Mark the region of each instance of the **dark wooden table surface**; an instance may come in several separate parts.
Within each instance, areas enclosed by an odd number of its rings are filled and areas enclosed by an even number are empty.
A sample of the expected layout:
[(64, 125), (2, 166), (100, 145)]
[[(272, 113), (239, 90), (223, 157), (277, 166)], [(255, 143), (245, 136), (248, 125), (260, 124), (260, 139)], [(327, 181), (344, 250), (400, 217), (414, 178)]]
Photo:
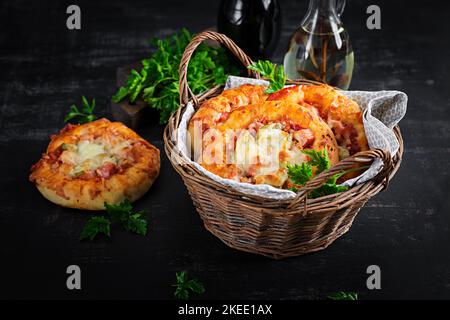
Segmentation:
[[(0, 298), (120, 298), (163, 299), (172, 298), (176, 271), (185, 270), (202, 281), (207, 290), (203, 298), (270, 299), (316, 299), (338, 290), (358, 291), (362, 299), (450, 298), (450, 252), (449, 215), (450, 135), (449, 60), (450, 6), (443, 1), (428, 5), (418, 5), (405, 1), (375, 1), (382, 8), (382, 30), (371, 31), (366, 28), (366, 8), (373, 1), (351, 0), (343, 18), (354, 46), (356, 62), (352, 89), (376, 90), (389, 89), (402, 90), (409, 95), (408, 113), (401, 123), (406, 147), (402, 167), (387, 191), (370, 200), (358, 216), (351, 230), (326, 250), (305, 256), (278, 261), (236, 251), (227, 247), (205, 230), (180, 179), (162, 151), (162, 173), (150, 191), (135, 206), (150, 212), (150, 229), (147, 237), (137, 236), (115, 229), (110, 240), (101, 239), (93, 242), (81, 242), (77, 239), (89, 213), (61, 208), (45, 200), (28, 180), (29, 168), (38, 159), (48, 143), (50, 134), (56, 133), (63, 125), (63, 119), (71, 103), (78, 103), (82, 94), (96, 98), (100, 115), (110, 116), (110, 97), (115, 91), (115, 75), (117, 67), (150, 55), (149, 38), (169, 35), (184, 26), (196, 32), (216, 24), (217, 1), (176, 0), (154, 1), (78, 1), (82, 11), (82, 31), (67, 31), (65, 10), (69, 1), (32, 1), (3, 0), (0, 5), (0, 169)], [(280, 63), (289, 37), (304, 15), (308, 1), (282, 1), (283, 21), (282, 35), (274, 60)], [(82, 291), (66, 290), (66, 266), (78, 264), (82, 271)], [(380, 265), (382, 290), (371, 291), (366, 288), (366, 267), (373, 264)], [(139, 132), (163, 151), (162, 127), (155, 122)]]

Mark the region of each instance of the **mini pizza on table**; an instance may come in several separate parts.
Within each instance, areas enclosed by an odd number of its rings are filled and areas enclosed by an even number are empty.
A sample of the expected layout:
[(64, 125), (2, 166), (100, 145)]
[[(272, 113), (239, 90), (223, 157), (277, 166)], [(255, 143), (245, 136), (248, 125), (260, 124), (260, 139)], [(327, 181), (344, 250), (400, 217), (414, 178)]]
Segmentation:
[(160, 153), (158, 149), (121, 123), (117, 122), (111, 122), (105, 118), (82, 125), (68, 125), (57, 135), (52, 136), (50, 144), (40, 160), (31, 168), (30, 181), (34, 182), (41, 193), (49, 200), (59, 205), (72, 208), (91, 210), (104, 210), (104, 203), (117, 204), (127, 199), (133, 202), (147, 192), (159, 174), (160, 168)]

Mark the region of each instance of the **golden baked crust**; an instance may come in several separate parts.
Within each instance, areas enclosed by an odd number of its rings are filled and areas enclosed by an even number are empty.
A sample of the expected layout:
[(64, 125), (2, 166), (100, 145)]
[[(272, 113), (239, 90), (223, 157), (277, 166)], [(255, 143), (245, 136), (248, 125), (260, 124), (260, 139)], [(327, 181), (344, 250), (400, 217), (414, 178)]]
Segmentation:
[(159, 173), (160, 167), (160, 157), (159, 150), (121, 123), (117, 122), (111, 122), (105, 118), (82, 125), (68, 125), (60, 131), (58, 135), (51, 136), (51, 142), (40, 160), (31, 168), (30, 181), (34, 182), (41, 193), (49, 200), (57, 204), (67, 207), (90, 210), (104, 210), (104, 201), (115, 205), (126, 199), (134, 201), (141, 197), (151, 186)]
[(330, 127), (335, 135), (336, 139), (341, 151), (341, 158), (354, 154), (360, 151), (364, 151), (369, 149), (363, 123), (361, 109), (355, 101), (347, 97), (328, 85), (301, 85), (286, 88), (270, 95), (267, 99), (268, 101), (279, 100), (297, 103), (312, 109), (317, 112), (320, 116)]
[(194, 128), (196, 124), (200, 124), (199, 127), (204, 131), (213, 126), (227, 119), (231, 111), (238, 107), (257, 103), (266, 100), (268, 95), (263, 92), (268, 88), (266, 86), (245, 84), (241, 86), (233, 89), (225, 90), (219, 95), (208, 100), (203, 103), (191, 119), (189, 123), (188, 130), (191, 137), (194, 137), (195, 132)]
[[(247, 84), (237, 88), (223, 91), (223, 93), (203, 103), (191, 119), (188, 127), (194, 159), (209, 171), (222, 177), (239, 181), (259, 184), (263, 183), (282, 188), (289, 188), (292, 184), (287, 175), (287, 164), (300, 164), (310, 159), (302, 151), (303, 149), (327, 150), (332, 166), (341, 159), (360, 151), (369, 149), (364, 129), (361, 110), (357, 103), (331, 87), (324, 85), (291, 86), (269, 95), (264, 94), (266, 87)], [(261, 153), (261, 144), (265, 138), (275, 142), (264, 147), (269, 152)], [(345, 176), (346, 178), (359, 174), (356, 172)], [(278, 148), (273, 147), (278, 143)]]
[[(238, 181), (259, 184), (267, 184), (278, 187), (288, 187), (287, 164), (299, 164), (308, 160), (308, 156), (302, 153), (303, 149), (327, 150), (332, 164), (338, 162), (338, 148), (332, 131), (322, 119), (312, 111), (300, 105), (287, 101), (266, 101), (254, 105), (242, 106), (231, 111), (227, 119), (206, 131), (203, 136), (202, 155), (201, 159), (197, 159), (205, 169), (224, 178), (233, 179)], [(233, 134), (235, 142), (231, 143)], [(227, 149), (232, 149), (228, 154)]]

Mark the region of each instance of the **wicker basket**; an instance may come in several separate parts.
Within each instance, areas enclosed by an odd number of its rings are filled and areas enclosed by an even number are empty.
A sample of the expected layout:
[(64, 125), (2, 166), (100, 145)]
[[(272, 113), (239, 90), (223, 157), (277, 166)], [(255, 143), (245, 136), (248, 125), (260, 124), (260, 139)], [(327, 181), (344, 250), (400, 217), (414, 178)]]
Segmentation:
[[(175, 147), (177, 143), (176, 131), (188, 101), (192, 101), (196, 109), (201, 102), (218, 94), (224, 89), (220, 86), (215, 87), (201, 95), (195, 97), (188, 86), (186, 75), (189, 60), (197, 46), (205, 40), (213, 40), (228, 48), (246, 67), (253, 62), (232, 40), (223, 35), (215, 32), (203, 32), (195, 37), (187, 47), (180, 65), (180, 98), (181, 106), (170, 119), (164, 133), (165, 150), (175, 170), (180, 174), (207, 229), (229, 246), (233, 248), (274, 258), (281, 258), (299, 255), (324, 249), (340, 236), (348, 231), (356, 215), (367, 200), (387, 187), (389, 181), (399, 168), (403, 151), (403, 144), (399, 126), (393, 128), (401, 147), (393, 159), (387, 151), (378, 149), (361, 152), (341, 161), (329, 170), (317, 176), (300, 189), (296, 197), (291, 200), (272, 200), (239, 192), (213, 181), (186, 161)], [(332, 175), (359, 164), (370, 164), (375, 158), (380, 158), (384, 163), (382, 171), (372, 180), (353, 187), (347, 191), (314, 199), (307, 198), (309, 192), (325, 183)]]

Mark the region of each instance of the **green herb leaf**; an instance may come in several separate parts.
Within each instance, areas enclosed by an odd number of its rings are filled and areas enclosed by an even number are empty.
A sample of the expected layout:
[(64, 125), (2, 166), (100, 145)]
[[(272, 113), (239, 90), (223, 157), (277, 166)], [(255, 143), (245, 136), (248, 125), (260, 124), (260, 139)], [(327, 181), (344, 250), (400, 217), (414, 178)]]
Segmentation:
[(187, 282), (187, 288), (188, 288), (193, 292), (199, 294), (201, 294), (205, 292), (205, 289), (203, 285), (196, 279), (192, 279)]
[(358, 300), (358, 293), (354, 292), (348, 292), (340, 291), (338, 292), (332, 293), (327, 296), (328, 299), (335, 300)]
[(275, 65), (271, 62), (268, 60), (262, 61), (264, 60), (258, 60), (247, 68), (253, 71), (259, 72), (261, 76), (268, 78), (272, 78), (275, 70)]
[(120, 87), (118, 91), (114, 96), (113, 94), (112, 100), (114, 103), (118, 103), (126, 97), (129, 93), (128, 89), (125, 87)]
[(333, 177), (326, 183), (320, 187), (312, 191), (309, 195), (310, 198), (317, 198), (319, 197), (342, 192), (349, 190), (347, 186), (344, 186), (336, 185), (336, 180), (333, 175)]
[(265, 92), (269, 94), (277, 91), (283, 89), (287, 78), (284, 72), (284, 68), (280, 65), (276, 65), (271, 62), (267, 60), (264, 61), (260, 60), (247, 67), (248, 69), (259, 72), (261, 76), (269, 81), (269, 88)]
[(174, 295), (177, 299), (184, 300), (188, 300), (189, 298), (189, 291), (183, 287), (180, 286), (176, 288)]
[(176, 277), (177, 283), (173, 286), (176, 286), (176, 289), (174, 293), (175, 298), (183, 300), (188, 300), (191, 293), (201, 294), (205, 292), (205, 288), (197, 279), (193, 279), (189, 280), (188, 279), (186, 271), (176, 272)]
[(302, 152), (310, 157), (309, 163), (313, 166), (316, 166), (317, 170), (316, 174), (318, 174), (324, 171), (329, 169), (331, 167), (331, 163), (326, 148), (321, 151), (317, 151), (313, 149), (304, 149), (306, 150), (302, 150)]
[(92, 240), (99, 233), (103, 233), (110, 237), (110, 228), (111, 224), (116, 223), (121, 224), (126, 231), (135, 233), (139, 235), (146, 235), (148, 230), (148, 224), (145, 217), (146, 213), (144, 211), (132, 212), (132, 203), (127, 199), (117, 205), (109, 204), (105, 202), (104, 205), (108, 215), (108, 217), (99, 216), (91, 218), (86, 224), (82, 232), (80, 239), (87, 239)]
[(187, 275), (186, 271), (180, 271), (182, 272), (177, 272), (176, 274), (177, 284), (183, 284), (185, 283), (187, 279)]
[(94, 217), (90, 218), (84, 227), (80, 236), (80, 240), (88, 239), (92, 241), (98, 234), (102, 233), (109, 237), (110, 237), (110, 228), (111, 222), (107, 219), (105, 217), (99, 216), (98, 217)]
[(143, 213), (139, 213), (131, 215), (130, 215), (128, 220), (123, 223), (124, 228), (128, 231), (131, 232), (135, 233), (139, 235), (146, 235), (147, 231), (147, 222), (148, 221), (143, 218), (142, 219)]
[(132, 206), (131, 202), (127, 199), (124, 200), (124, 201), (117, 205), (112, 204), (104, 203), (105, 208), (109, 216), (113, 222), (117, 222), (122, 223), (127, 220), (128, 220), (130, 213), (132, 210)]
[[(297, 186), (303, 186), (312, 178), (312, 170), (313, 166), (316, 167), (316, 175), (322, 172), (330, 169), (331, 165), (327, 150), (318, 151), (311, 149), (306, 149), (301, 151), (310, 157), (309, 161), (300, 165), (287, 165), (288, 176), (292, 183), (293, 183)], [(324, 184), (320, 187), (310, 192), (309, 198), (316, 198), (346, 191), (350, 188), (346, 186), (337, 185), (337, 180), (344, 175), (350, 172), (368, 168), (368, 166), (355, 168), (339, 173), (335, 174)], [(289, 189), (294, 192), (298, 191), (297, 187)]]
[(146, 219), (144, 217), (146, 212), (141, 211), (134, 213), (132, 211), (132, 206), (131, 202), (127, 198), (123, 202), (117, 205), (112, 205), (105, 202), (105, 208), (112, 221), (115, 222), (120, 223), (126, 231), (132, 232), (141, 235), (147, 235), (147, 228), (148, 224)]
[(300, 165), (297, 164), (293, 165), (288, 165), (287, 167), (288, 171), (288, 175), (291, 180), (294, 184), (303, 186), (311, 179), (312, 175), (312, 165), (309, 163), (303, 163)]
[(77, 122), (81, 124), (87, 123), (93, 121), (98, 118), (94, 115), (95, 104), (96, 106), (95, 98), (93, 98), (91, 103), (89, 105), (89, 103), (85, 96), (82, 96), (82, 104), (81, 111), (78, 109), (76, 105), (74, 105), (70, 106), (70, 108), (69, 113), (65, 116), (64, 121), (66, 123), (74, 119), (77, 119)]

